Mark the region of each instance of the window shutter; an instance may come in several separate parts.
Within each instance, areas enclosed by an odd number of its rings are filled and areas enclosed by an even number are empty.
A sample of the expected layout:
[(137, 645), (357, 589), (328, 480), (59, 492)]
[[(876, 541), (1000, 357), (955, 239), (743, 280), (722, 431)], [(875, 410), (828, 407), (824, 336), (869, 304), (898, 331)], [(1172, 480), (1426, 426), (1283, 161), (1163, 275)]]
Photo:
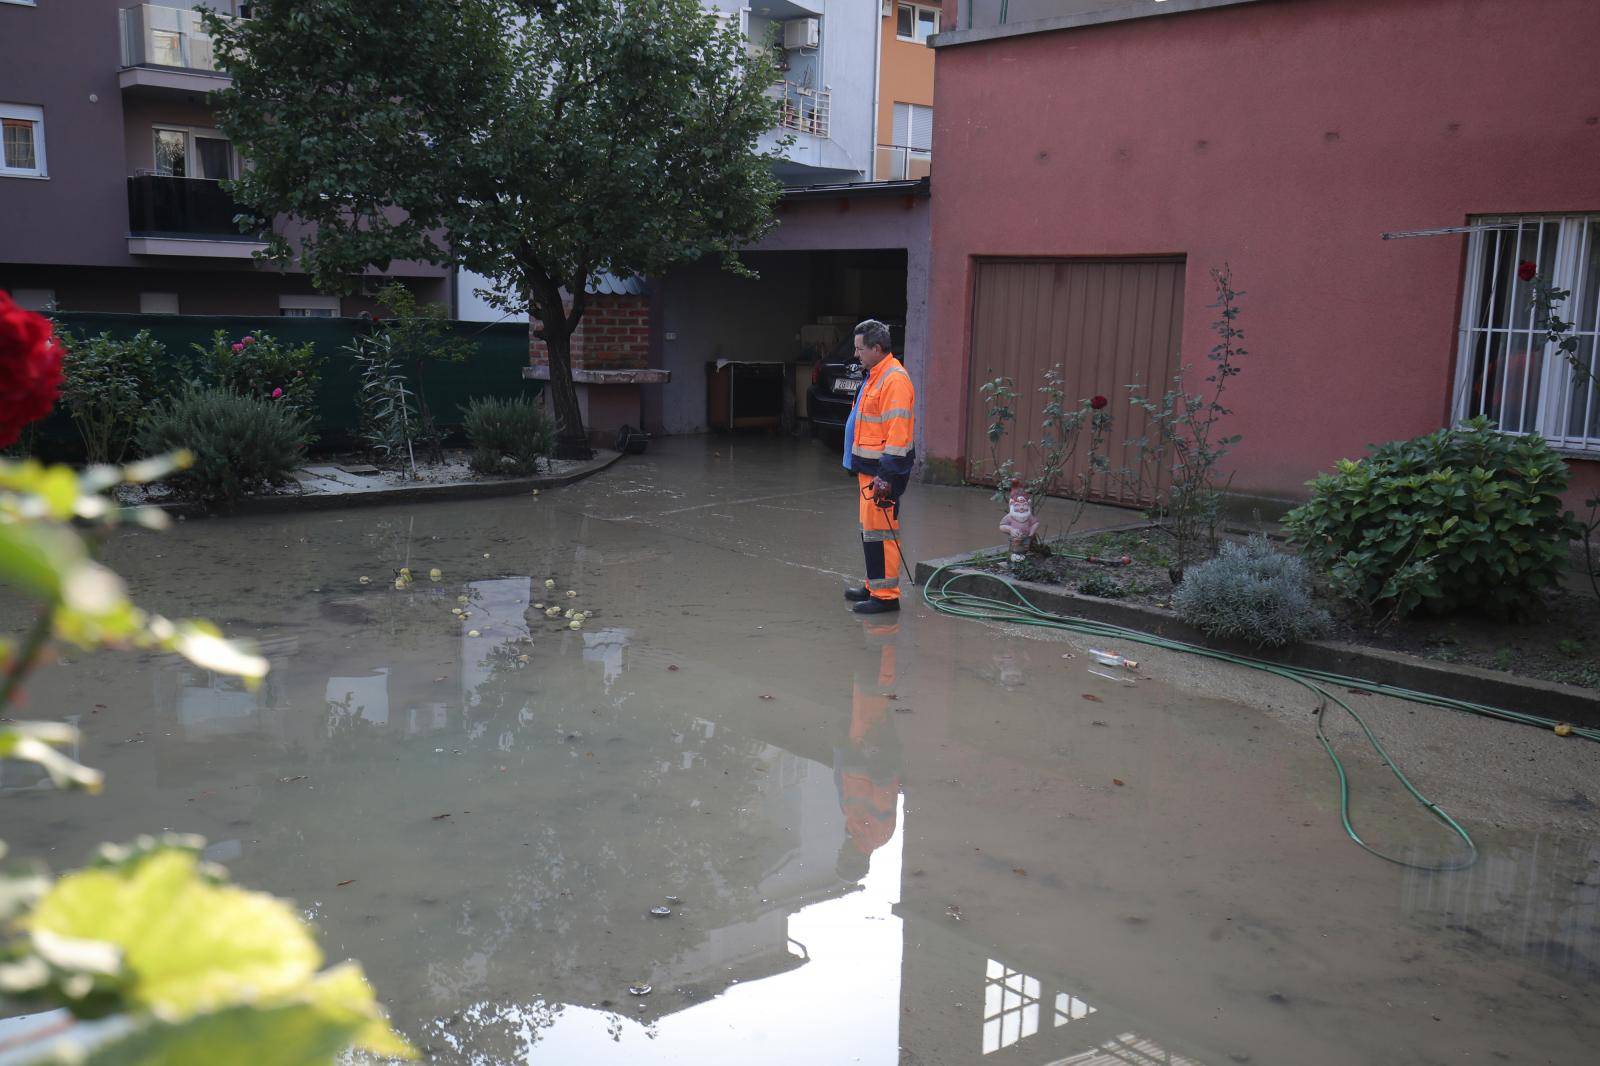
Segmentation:
[(912, 122), (911, 117), (913, 105), (896, 102), (893, 106), (892, 133), (893, 144), (899, 146), (908, 146), (912, 143), (910, 139)]
[(930, 150), (931, 146), (933, 119), (933, 108), (925, 106), (910, 105), (910, 140), (897, 142), (917, 149)]

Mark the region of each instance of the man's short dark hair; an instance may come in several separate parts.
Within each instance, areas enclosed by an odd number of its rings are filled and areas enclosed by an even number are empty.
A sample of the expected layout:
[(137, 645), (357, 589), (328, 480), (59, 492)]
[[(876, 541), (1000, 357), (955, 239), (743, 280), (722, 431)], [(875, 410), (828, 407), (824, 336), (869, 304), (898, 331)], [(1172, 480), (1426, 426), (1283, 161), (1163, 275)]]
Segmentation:
[(858, 324), (854, 329), (854, 335), (861, 336), (864, 347), (878, 347), (886, 352), (891, 351), (892, 340), (889, 326), (877, 320), (869, 319)]

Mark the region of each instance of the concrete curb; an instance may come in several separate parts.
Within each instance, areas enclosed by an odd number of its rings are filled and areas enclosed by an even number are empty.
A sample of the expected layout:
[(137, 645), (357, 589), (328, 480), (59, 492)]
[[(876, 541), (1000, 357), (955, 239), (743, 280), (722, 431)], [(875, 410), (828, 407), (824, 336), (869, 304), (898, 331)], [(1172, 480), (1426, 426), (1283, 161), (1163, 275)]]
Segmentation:
[[(1330, 672), (1440, 696), (1470, 701), (1506, 710), (1546, 717), (1585, 727), (1600, 728), (1600, 693), (1575, 686), (1516, 676), (1509, 673), (1456, 664), (1440, 664), (1411, 655), (1331, 641), (1317, 641), (1282, 649), (1259, 649), (1240, 642), (1218, 641), (1181, 622), (1173, 612), (1152, 607), (1090, 597), (1056, 586), (1012, 580), (1036, 606), (1051, 612), (1115, 625), (1270, 662)], [(953, 574), (983, 574), (987, 572), (960, 565), (977, 555), (1006, 551), (1003, 547), (920, 562), (915, 570), (916, 583), (924, 586), (935, 570), (950, 565)]]
[(607, 469), (622, 458), (622, 453), (597, 449), (596, 458), (567, 473), (489, 481), (431, 485), (401, 485), (389, 488), (303, 495), (251, 496), (229, 511), (212, 512), (193, 502), (162, 503), (157, 505), (170, 514), (186, 518), (275, 515), (346, 508), (491, 498), (518, 495), (572, 484)]

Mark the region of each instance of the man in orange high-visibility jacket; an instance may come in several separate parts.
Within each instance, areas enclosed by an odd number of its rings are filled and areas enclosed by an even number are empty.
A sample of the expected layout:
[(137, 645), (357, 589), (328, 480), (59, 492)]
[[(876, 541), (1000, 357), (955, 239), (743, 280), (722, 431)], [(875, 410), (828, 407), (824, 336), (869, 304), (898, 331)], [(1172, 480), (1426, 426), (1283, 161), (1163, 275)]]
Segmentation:
[(846, 441), (851, 471), (857, 475), (860, 491), (859, 514), (866, 566), (866, 580), (863, 586), (845, 592), (857, 613), (873, 614), (899, 610), (901, 555), (899, 540), (899, 501), (907, 485), (915, 457), (913, 448), (915, 391), (909, 373), (892, 353), (889, 327), (875, 320), (866, 320), (854, 329), (855, 354), (867, 371), (852, 417), (853, 430)]

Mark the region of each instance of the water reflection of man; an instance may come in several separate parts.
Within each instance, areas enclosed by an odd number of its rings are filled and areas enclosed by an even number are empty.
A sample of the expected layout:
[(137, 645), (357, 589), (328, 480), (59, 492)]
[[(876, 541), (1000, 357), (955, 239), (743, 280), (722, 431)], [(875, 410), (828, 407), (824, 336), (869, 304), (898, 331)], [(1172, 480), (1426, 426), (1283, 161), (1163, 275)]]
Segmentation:
[(899, 631), (898, 623), (864, 623), (863, 645), (853, 677), (851, 714), (845, 734), (834, 746), (835, 781), (846, 829), (835, 869), (846, 881), (860, 881), (868, 873), (871, 853), (892, 839), (896, 826), (898, 797), (901, 789), (901, 752), (892, 718), (891, 695), (895, 681), (895, 640)]

